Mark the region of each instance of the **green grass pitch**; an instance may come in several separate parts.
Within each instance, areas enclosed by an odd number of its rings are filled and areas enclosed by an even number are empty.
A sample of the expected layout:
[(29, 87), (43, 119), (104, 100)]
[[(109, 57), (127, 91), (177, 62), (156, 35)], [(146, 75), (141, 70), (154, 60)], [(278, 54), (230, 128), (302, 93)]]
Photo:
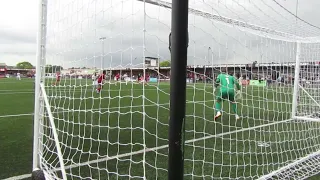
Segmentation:
[[(61, 86), (57, 87), (46, 86), (47, 93), (62, 148), (68, 178), (79, 179), (93, 178), (108, 179), (126, 179), (133, 178), (140, 179), (145, 176), (149, 179), (166, 179), (167, 172), (169, 104), (169, 93), (170, 87), (168, 83), (154, 84), (146, 86), (139, 84), (118, 85), (106, 84), (101, 94), (96, 94), (91, 85), (91, 80), (67, 80), (61, 82)], [(314, 143), (320, 140), (318, 135), (319, 124), (314, 122), (290, 121), (292, 91), (288, 88), (268, 88), (248, 87), (243, 90), (243, 96), (238, 105), (238, 112), (242, 119), (236, 122), (227, 102), (223, 104), (224, 115), (217, 122), (213, 122), (214, 108), (214, 94), (211, 84), (188, 84), (185, 126), (185, 179), (215, 179), (224, 178), (255, 179), (262, 175), (277, 169), (298, 158), (318, 150), (319, 145)], [(1, 79), (0, 94), (2, 111), (0, 111), (0, 158), (2, 162), (0, 166), (0, 179), (30, 173), (32, 165), (33, 115), (34, 103), (33, 80), (27, 79), (20, 81)], [(46, 114), (42, 125), (46, 136), (43, 141), (45, 146), (43, 153), (44, 160), (54, 168), (59, 167), (51, 129)], [(60, 171), (56, 171), (56, 175), (61, 176)], [(7, 116), (21, 114), (21, 116)]]

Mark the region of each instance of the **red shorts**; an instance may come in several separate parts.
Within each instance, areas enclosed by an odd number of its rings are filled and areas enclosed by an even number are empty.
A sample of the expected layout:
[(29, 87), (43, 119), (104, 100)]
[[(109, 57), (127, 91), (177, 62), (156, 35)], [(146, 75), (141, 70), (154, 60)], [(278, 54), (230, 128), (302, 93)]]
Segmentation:
[(56, 81), (59, 82), (60, 82), (60, 78), (57, 78)]
[(116, 78), (116, 81), (119, 81), (119, 78)]

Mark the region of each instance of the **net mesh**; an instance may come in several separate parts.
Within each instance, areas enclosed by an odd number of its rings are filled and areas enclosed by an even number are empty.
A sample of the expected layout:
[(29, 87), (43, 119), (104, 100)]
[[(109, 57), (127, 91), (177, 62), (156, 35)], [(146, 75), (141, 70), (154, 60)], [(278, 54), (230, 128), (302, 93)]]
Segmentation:
[[(279, 179), (291, 177), (298, 179), (308, 177), (317, 173), (319, 158), (317, 154), (320, 138), (318, 122), (292, 119), (293, 99), (297, 98), (297, 116), (317, 119), (319, 93), (317, 79), (303, 81), (304, 77), (316, 76), (319, 70), (317, 65), (319, 46), (315, 37), (319, 35), (319, 29), (294, 16), (275, 1), (252, 1), (190, 0), (188, 64), (186, 77), (187, 85), (185, 148), (185, 179), (254, 179), (268, 174)], [(167, 175), (170, 67), (162, 67), (170, 59), (169, 38), (171, 23), (171, 2), (154, 0), (58, 0), (48, 2), (48, 13), (46, 43), (46, 63), (42, 64), (45, 71), (44, 87), (50, 107), (42, 104), (40, 127), (41, 144), (39, 150), (42, 168), (52, 180), (62, 178), (62, 173), (66, 173), (68, 179), (165, 179)], [(229, 73), (234, 75), (241, 85), (241, 98), (236, 97), (237, 109), (235, 113), (229, 100), (222, 102), (222, 117), (214, 122), (217, 94), (213, 81), (221, 72), (221, 68), (227, 68)], [(298, 96), (293, 98), (297, 46), (296, 41), (302, 42), (299, 59), (300, 70)], [(106, 76), (101, 92), (96, 92), (99, 87), (92, 76), (98, 76), (106, 69)], [(58, 135), (63, 162), (59, 161), (59, 154), (54, 137), (54, 130)], [(146, 57), (154, 57), (157, 66), (145, 64)], [(52, 128), (49, 119), (52, 114), (56, 129)], [(64, 170), (60, 169), (62, 163), (66, 166)], [(236, 120), (236, 114), (240, 116), (240, 120)]]

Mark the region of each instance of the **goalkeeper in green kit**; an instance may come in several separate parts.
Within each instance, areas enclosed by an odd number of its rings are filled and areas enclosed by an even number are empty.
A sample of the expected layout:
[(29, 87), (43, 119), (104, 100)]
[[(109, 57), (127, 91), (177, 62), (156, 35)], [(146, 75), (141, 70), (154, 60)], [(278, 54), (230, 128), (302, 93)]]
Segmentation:
[(222, 114), (221, 110), (222, 102), (223, 100), (227, 99), (230, 101), (232, 108), (233, 111), (236, 115), (236, 120), (238, 120), (240, 118), (237, 113), (237, 107), (235, 99), (235, 88), (237, 88), (237, 91), (240, 92), (240, 86), (237, 80), (234, 76), (230, 75), (227, 74), (227, 69), (225, 68), (223, 68), (217, 78), (216, 77), (215, 85), (216, 89), (219, 85), (220, 86), (219, 90), (216, 95), (216, 101), (215, 108), (217, 112), (215, 118), (214, 116), (214, 120), (218, 119)]

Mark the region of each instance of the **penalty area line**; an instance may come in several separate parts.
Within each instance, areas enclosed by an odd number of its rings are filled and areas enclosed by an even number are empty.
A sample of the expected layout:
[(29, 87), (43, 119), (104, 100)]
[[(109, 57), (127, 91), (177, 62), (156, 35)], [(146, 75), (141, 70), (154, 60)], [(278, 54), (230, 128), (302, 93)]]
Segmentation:
[(19, 114), (5, 115), (0, 115), (0, 118), (15, 117), (24, 116), (29, 116), (34, 115), (34, 113), (31, 113), (27, 114)]

